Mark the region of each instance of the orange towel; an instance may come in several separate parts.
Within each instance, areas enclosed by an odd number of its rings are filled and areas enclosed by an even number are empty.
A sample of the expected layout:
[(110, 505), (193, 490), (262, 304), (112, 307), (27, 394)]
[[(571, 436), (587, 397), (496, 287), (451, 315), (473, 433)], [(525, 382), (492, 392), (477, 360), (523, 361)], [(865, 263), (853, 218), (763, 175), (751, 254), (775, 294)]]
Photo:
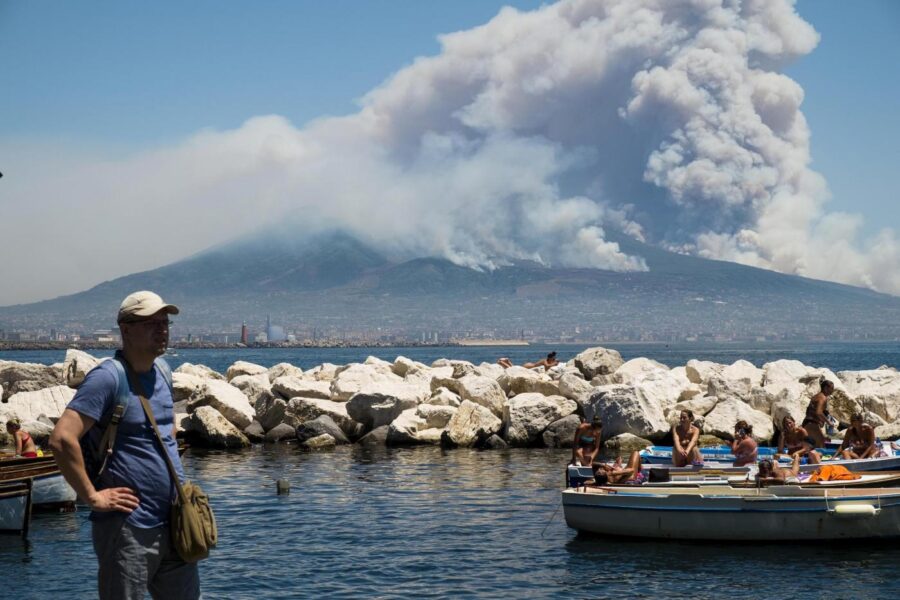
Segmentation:
[(809, 479), (809, 482), (828, 481), (843, 481), (861, 479), (860, 475), (852, 473), (844, 467), (840, 465), (826, 465), (816, 470)]

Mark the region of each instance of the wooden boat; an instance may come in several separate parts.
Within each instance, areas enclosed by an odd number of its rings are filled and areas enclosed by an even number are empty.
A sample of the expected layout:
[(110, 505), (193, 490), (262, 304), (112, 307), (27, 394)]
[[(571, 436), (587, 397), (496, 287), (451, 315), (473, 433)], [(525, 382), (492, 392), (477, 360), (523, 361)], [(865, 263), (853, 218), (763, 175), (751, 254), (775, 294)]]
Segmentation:
[(686, 488), (672, 487), (614, 487), (584, 486), (563, 490), (562, 497), (564, 516), (569, 526), (580, 531), (606, 535), (691, 540), (766, 541), (844, 540), (900, 537), (900, 490), (891, 488), (855, 489), (804, 488), (797, 486), (773, 486), (765, 488), (736, 488), (729, 486), (717, 486)]
[(33, 465), (23, 465), (0, 468), (0, 484), (33, 481), (32, 502), (35, 510), (74, 510), (76, 495), (74, 490), (64, 479), (55, 462)]
[(34, 458), (16, 457), (17, 456), (0, 457), (0, 470), (10, 467), (14, 467), (27, 465), (34, 466), (32, 465), (49, 464), (54, 463), (54, 459), (53, 454), (45, 451), (44, 456)]
[(32, 500), (32, 485), (30, 481), (25, 482), (5, 483), (0, 484), (0, 533), (18, 533), (27, 538), (31, 516)]

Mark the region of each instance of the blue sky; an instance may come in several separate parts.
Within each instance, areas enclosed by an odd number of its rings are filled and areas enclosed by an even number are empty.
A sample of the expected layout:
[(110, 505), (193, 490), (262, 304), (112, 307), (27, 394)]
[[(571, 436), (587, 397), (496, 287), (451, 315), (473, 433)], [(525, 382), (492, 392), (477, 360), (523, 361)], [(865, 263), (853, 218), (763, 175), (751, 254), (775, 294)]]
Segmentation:
[[(0, 107), (0, 207), (3, 202), (3, 182), (17, 175), (6, 166), (17, 145), (40, 144), (126, 155), (171, 147), (207, 128), (220, 131), (238, 128), (252, 116), (282, 115), (298, 128), (317, 118), (357, 113), (360, 98), (418, 57), (435, 55), (441, 50), (437, 35), (472, 28), (489, 21), (504, 4), (527, 10), (543, 5), (538, 1), (451, 0), (331, 1), (57, 2), (0, 0), (0, 58), (3, 75)], [(833, 194), (827, 210), (861, 213), (865, 220), (861, 230), (865, 237), (885, 227), (900, 231), (900, 205), (895, 174), (899, 161), (900, 117), (896, 108), (900, 92), (900, 2), (889, 0), (799, 0), (797, 10), (822, 36), (818, 47), (785, 70), (806, 91), (802, 109), (812, 130), (812, 167), (825, 177)], [(84, 288), (46, 286), (18, 296), (0, 296), (0, 305)], [(96, 277), (115, 275), (107, 270)]]

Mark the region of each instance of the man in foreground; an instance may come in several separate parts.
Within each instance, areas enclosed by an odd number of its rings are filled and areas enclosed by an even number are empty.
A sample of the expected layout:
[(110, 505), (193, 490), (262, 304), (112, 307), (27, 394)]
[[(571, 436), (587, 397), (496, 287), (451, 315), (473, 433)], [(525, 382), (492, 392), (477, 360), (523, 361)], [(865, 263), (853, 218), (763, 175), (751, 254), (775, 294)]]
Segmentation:
[[(167, 451), (181, 480), (184, 476), (175, 438), (173, 400), (168, 378), (153, 361), (165, 352), (169, 339), (169, 316), (180, 311), (153, 292), (142, 291), (130, 295), (122, 302), (117, 318), (122, 336), (122, 348), (115, 356), (130, 373), (126, 406), (118, 426), (112, 452), (101, 473), (92, 481), (87, 471), (80, 444), (81, 437), (88, 435), (89, 446), (98, 447), (116, 405), (119, 376), (114, 361), (104, 361), (89, 373), (59, 420), (49, 441), (63, 475), (82, 500), (91, 506), (92, 538), (99, 565), (98, 586), (100, 599), (143, 599), (148, 590), (154, 599), (195, 599), (201, 597), (197, 564), (182, 561), (172, 544), (168, 524), (175, 488), (162, 452)], [(162, 449), (137, 397), (141, 387), (145, 394), (162, 435)]]

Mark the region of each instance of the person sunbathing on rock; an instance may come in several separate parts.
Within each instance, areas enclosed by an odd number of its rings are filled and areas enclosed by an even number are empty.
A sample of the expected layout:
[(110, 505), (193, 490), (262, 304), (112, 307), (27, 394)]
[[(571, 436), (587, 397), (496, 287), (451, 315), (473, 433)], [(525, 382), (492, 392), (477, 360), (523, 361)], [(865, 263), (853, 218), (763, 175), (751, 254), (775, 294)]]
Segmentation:
[(815, 464), (821, 462), (821, 457), (815, 449), (815, 441), (803, 427), (798, 426), (792, 416), (786, 415), (782, 421), (782, 426), (777, 449), (776, 450), (776, 456), (784, 454), (791, 456), (798, 455), (802, 457), (807, 457), (807, 462)]
[[(535, 362), (528, 362), (523, 364), (522, 366), (527, 369), (531, 369), (537, 367), (544, 367), (545, 371), (559, 364), (559, 362), (556, 358), (557, 353), (554, 351), (548, 354), (545, 358)], [(505, 368), (509, 368), (514, 366), (512, 362), (509, 358), (503, 357), (498, 360), (497, 363)]]
[(799, 469), (801, 458), (801, 454), (793, 454), (792, 464), (790, 468), (782, 468), (775, 465), (772, 460), (767, 458), (758, 462), (758, 472), (756, 476), (756, 481), (758, 485), (777, 484), (795, 484), (800, 483), (800, 478)]
[(637, 485), (644, 483), (646, 477), (641, 467), (640, 455), (638, 451), (633, 451), (626, 466), (622, 467), (622, 457), (618, 457), (613, 464), (600, 464), (596, 465), (595, 476), (596, 483), (600, 485), (615, 484), (623, 484), (625, 483)]
[(677, 467), (682, 467), (693, 464), (702, 464), (703, 460), (698, 448), (698, 443), (700, 431), (693, 423), (694, 416), (691, 410), (681, 410), (678, 423), (672, 427), (673, 444), (672, 459), (673, 465)]
[(864, 422), (862, 416), (857, 413), (851, 416), (851, 424), (845, 433), (843, 440), (840, 446), (833, 456), (833, 459), (839, 455), (845, 460), (856, 459), (871, 458), (877, 456), (879, 451), (874, 430), (870, 425)]
[(735, 426), (734, 440), (731, 445), (731, 450), (735, 457), (734, 466), (745, 466), (757, 462), (758, 444), (752, 437), (752, 426), (744, 420), (739, 420)]

